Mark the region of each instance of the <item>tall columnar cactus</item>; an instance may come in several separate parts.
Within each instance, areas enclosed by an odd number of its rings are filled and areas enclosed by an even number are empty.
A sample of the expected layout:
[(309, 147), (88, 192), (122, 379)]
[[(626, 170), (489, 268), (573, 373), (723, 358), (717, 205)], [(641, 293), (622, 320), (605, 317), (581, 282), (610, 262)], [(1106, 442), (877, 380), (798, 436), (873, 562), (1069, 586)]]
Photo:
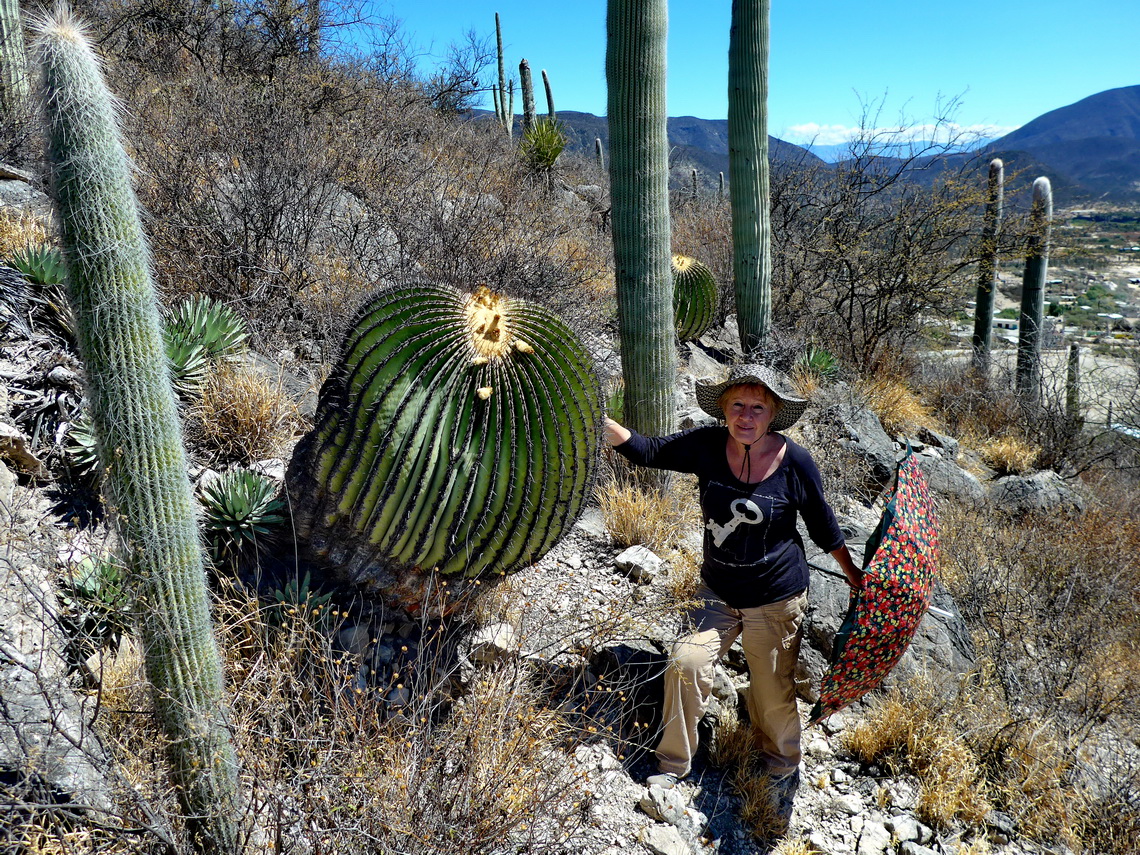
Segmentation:
[(203, 852), (238, 852), (240, 834), (237, 767), (224, 716), (222, 668), (212, 627), (195, 504), (188, 478), (177, 408), (168, 373), (156, 295), (151, 280), (148, 251), (130, 181), (130, 166), (117, 128), (115, 102), (101, 78), (95, 53), (65, 10), (42, 25), (39, 49), (42, 60), (49, 157), (68, 274), (67, 280), (101, 460), (120, 537), (127, 552), (134, 603), (156, 707), (167, 737), (174, 778), (196, 847)]
[(1073, 342), (1070, 346), (1068, 357), (1065, 388), (1066, 392), (1065, 407), (1066, 416), (1070, 423), (1076, 425), (1081, 423), (1080, 406), (1080, 392), (1079, 388), (1080, 376), (1080, 363), (1081, 349), (1077, 343)]
[(0, 0), (0, 119), (6, 118), (26, 102), (29, 94), (29, 86), (27, 70), (27, 60), (18, 0)]
[(601, 138), (597, 137), (595, 139), (595, 157), (597, 166), (600, 172), (605, 172), (605, 163), (602, 143)]
[(974, 329), (972, 338), (973, 360), (976, 369), (983, 374), (988, 370), (992, 336), (994, 300), (997, 283), (997, 248), (1003, 201), (1003, 161), (995, 157), (989, 165), (976, 296)]
[(1023, 279), (1016, 375), (1017, 392), (1025, 403), (1036, 403), (1041, 398), (1041, 371), (1040, 360), (1044, 294), (1047, 273), (1052, 211), (1051, 183), (1047, 177), (1038, 177), (1033, 184), (1028, 245)]
[(548, 110), (548, 117), (552, 120), (556, 120), (557, 118), (550, 80), (546, 70), (542, 68), (541, 75), (543, 80)]
[(513, 121), (508, 122), (508, 104), (507, 81), (500, 16), (496, 11), (495, 17), (498, 75), (497, 99), (495, 101), (495, 108), (497, 117), (501, 125), (510, 136), (513, 132)]
[(606, 60), (612, 208), (612, 230), (615, 258), (620, 341), (625, 391), (623, 417), (630, 426), (647, 435), (671, 433), (675, 426), (674, 398), (676, 367), (674, 337), (668, 184), (668, 145), (666, 133), (666, 46), (668, 23), (666, 0), (609, 0), (607, 7), (607, 45)]
[(535, 126), (536, 120), (536, 111), (532, 75), (528, 60), (524, 58), (519, 63), (520, 79), (520, 86), (523, 102), (523, 122), (522, 129), (524, 134)]
[(771, 324), (770, 192), (769, 187), (767, 113), (770, 0), (733, 0), (729, 50), (728, 119), (729, 171), (734, 257), (734, 286), (737, 314), (742, 347), (746, 354), (755, 351), (768, 335)]
[(698, 338), (710, 328), (715, 317), (718, 287), (712, 271), (700, 261), (684, 255), (675, 255), (671, 258), (674, 283), (674, 312), (676, 328), (679, 339), (684, 342)]
[(329, 566), (342, 578), (377, 592), (391, 606), (412, 614), (451, 610), (479, 579), (508, 573), (541, 558), (576, 520), (593, 484), (601, 412), (601, 390), (588, 352), (560, 319), (538, 304), (498, 296), (481, 287), (469, 295), (445, 285), (417, 284), (384, 290), (362, 309), (352, 325), (337, 368), (320, 393), (315, 429), (297, 446), (287, 479), (297, 531), (311, 558)]

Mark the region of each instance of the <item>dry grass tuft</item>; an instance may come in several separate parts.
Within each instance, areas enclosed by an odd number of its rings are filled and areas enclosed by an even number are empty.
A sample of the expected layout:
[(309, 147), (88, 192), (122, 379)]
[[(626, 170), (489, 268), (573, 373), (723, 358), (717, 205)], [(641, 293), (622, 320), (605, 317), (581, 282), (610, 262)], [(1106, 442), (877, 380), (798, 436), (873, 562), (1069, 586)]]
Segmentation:
[(192, 407), (190, 433), (196, 447), (217, 462), (247, 464), (280, 454), (301, 424), (297, 406), (285, 391), (280, 377), (275, 378), (254, 367), (221, 363), (211, 371), (202, 385), (201, 396)]
[(910, 432), (924, 424), (930, 424), (934, 421), (932, 409), (928, 406), (899, 378), (881, 374), (862, 380), (858, 385), (859, 390), (866, 400), (868, 406), (879, 418), (884, 428), (889, 434), (896, 435)]
[(643, 489), (632, 483), (624, 483), (615, 480), (600, 486), (596, 492), (609, 535), (618, 546), (629, 546), (641, 544), (661, 554), (679, 542), (689, 522), (686, 518), (688, 503), (681, 497), (676, 488), (664, 494), (651, 489)]
[(49, 233), (45, 224), (39, 217), (22, 209), (18, 211), (5, 207), (0, 207), (0, 260), (9, 259), (14, 252), (48, 243)]
[(984, 441), (979, 445), (979, 452), (986, 463), (1001, 474), (1023, 474), (1032, 470), (1040, 454), (1041, 449), (1018, 437), (1009, 435)]
[(919, 777), (921, 785), (916, 814), (925, 822), (939, 828), (946, 828), (955, 818), (972, 823), (980, 823), (992, 806), (986, 795), (986, 784), (974, 754), (955, 727), (956, 718), (943, 712), (931, 686), (919, 683), (915, 685), (914, 694), (909, 696), (897, 689), (873, 701), (868, 716), (843, 734), (844, 746), (864, 763), (881, 763), (896, 772), (911, 770)]
[(723, 723), (717, 728), (709, 756), (710, 762), (728, 773), (727, 778), (733, 790), (741, 801), (739, 814), (742, 822), (750, 828), (755, 839), (769, 843), (780, 840), (787, 830), (787, 822), (779, 814), (778, 795), (765, 768), (764, 762), (755, 750), (750, 724), (735, 719)]
[(772, 850), (772, 855), (825, 855), (814, 847), (808, 839), (804, 837), (796, 837), (794, 838), (787, 838), (780, 840)]

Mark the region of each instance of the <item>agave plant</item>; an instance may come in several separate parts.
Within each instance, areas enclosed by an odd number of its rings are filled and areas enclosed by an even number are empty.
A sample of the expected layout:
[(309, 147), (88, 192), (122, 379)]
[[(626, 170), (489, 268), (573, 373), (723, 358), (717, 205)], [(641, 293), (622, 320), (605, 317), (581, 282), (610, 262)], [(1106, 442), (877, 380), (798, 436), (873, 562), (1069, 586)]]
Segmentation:
[(534, 124), (524, 132), (521, 144), (521, 149), (531, 168), (538, 172), (550, 172), (567, 144), (567, 136), (563, 124), (557, 120), (544, 117), (536, 120)]
[(199, 499), (204, 510), (203, 525), (211, 558), (216, 566), (234, 569), (251, 560), (255, 560), (260, 551), (272, 542), (280, 525), (284, 522), (282, 501), (277, 495), (277, 487), (272, 480), (250, 470), (234, 469), (207, 483), (199, 491)]
[[(339, 364), (320, 394), (316, 427), (297, 447), (287, 479), (296, 528), (308, 557), (379, 593), (392, 607), (418, 613), (426, 605), (448, 610), (475, 581), (515, 571), (543, 556), (577, 518), (594, 479), (602, 394), (590, 355), (569, 328), (549, 310), (527, 301), (498, 296), (481, 287), (470, 295), (448, 286), (426, 283), (387, 289), (366, 305), (353, 324)], [(444, 603), (432, 599), (444, 588)]]
[(208, 360), (218, 360), (237, 355), (243, 351), (249, 336), (246, 322), (230, 307), (197, 294), (177, 305), (166, 320), (167, 337), (176, 341), (191, 342), (201, 345)]
[(85, 478), (91, 477), (97, 472), (99, 464), (97, 442), (93, 424), (89, 413), (85, 407), (70, 424), (66, 434), (64, 449), (68, 462), (75, 473)]
[(166, 320), (164, 328), (165, 346), (172, 373), (172, 383), (180, 399), (186, 400), (196, 397), (212, 363), (238, 355), (244, 350), (248, 336), (248, 329), (245, 322), (232, 308), (205, 297), (194, 296), (175, 307)]
[(65, 294), (66, 270), (60, 251), (47, 245), (39, 245), (15, 252), (7, 261), (8, 265), (21, 273), (34, 287), (28, 293), (34, 323), (41, 324), (72, 347), (75, 341), (74, 324)]
[(58, 596), (61, 606), (61, 623), (69, 639), (71, 666), (78, 668), (93, 654), (104, 648), (117, 650), (123, 636), (132, 625), (130, 601), (125, 585), (126, 568), (111, 556), (85, 557), (59, 584)]

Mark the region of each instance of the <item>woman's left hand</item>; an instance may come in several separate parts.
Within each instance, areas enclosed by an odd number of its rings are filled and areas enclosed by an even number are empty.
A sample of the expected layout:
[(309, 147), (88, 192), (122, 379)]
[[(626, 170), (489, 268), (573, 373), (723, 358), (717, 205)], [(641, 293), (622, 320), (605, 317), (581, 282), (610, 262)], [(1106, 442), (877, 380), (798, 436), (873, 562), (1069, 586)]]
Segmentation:
[(857, 591), (862, 589), (863, 585), (863, 571), (857, 567), (851, 557), (848, 547), (844, 544), (829, 554), (838, 562), (851, 588)]

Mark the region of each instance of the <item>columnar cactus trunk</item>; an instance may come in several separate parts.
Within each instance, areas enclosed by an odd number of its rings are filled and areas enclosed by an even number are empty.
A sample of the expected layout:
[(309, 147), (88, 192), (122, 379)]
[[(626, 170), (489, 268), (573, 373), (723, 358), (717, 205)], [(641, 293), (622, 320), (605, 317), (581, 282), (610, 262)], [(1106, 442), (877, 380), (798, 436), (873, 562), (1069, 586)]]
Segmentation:
[(1051, 183), (1047, 177), (1038, 177), (1033, 184), (1030, 220), (1030, 233), (1023, 279), (1016, 375), (1016, 384), (1019, 395), (1026, 404), (1035, 404), (1041, 399), (1041, 334), (1045, 285), (1047, 275), (1052, 209)]
[(769, 0), (733, 0), (729, 50), (728, 128), (730, 191), (733, 235), (735, 300), (742, 347), (746, 354), (756, 350), (769, 334), (771, 323), (770, 191), (769, 186), (767, 100), (768, 94)]
[(1074, 341), (1070, 346), (1068, 358), (1066, 377), (1066, 391), (1065, 408), (1066, 416), (1071, 424), (1077, 425), (1081, 424), (1080, 405), (1080, 392), (1079, 388), (1080, 376), (1080, 346)]
[[(499, 13), (495, 12), (495, 19), (498, 73), (497, 101), (495, 106), (497, 117), (501, 125), (509, 136), (513, 136), (513, 118), (511, 114), (514, 110), (508, 107), (508, 94), (507, 79), (501, 28), (501, 23)], [(513, 91), (511, 91), (511, 100), (513, 103)]]
[(520, 85), (523, 102), (523, 122), (522, 129), (524, 134), (535, 126), (536, 120), (536, 111), (532, 75), (528, 60), (524, 58), (519, 63), (520, 79)]
[(595, 140), (595, 155), (597, 166), (600, 172), (605, 173), (605, 163), (603, 151), (603, 147), (601, 139), (596, 137)]
[(237, 767), (224, 712), (222, 667), (212, 626), (195, 504), (188, 478), (177, 407), (170, 382), (148, 252), (130, 179), (130, 167), (117, 125), (115, 101), (104, 85), (92, 47), (65, 10), (43, 25), (40, 41), (48, 132), (48, 152), (68, 273), (67, 280), (101, 461), (120, 539), (126, 551), (147, 672), (157, 711), (166, 734), (173, 775), (196, 849), (206, 853), (238, 852), (240, 837)]
[(974, 366), (982, 375), (988, 371), (992, 337), (993, 314), (997, 277), (997, 248), (1003, 201), (1003, 161), (995, 157), (989, 165), (976, 298), (974, 330), (972, 340)]
[(361, 310), (351, 328), (338, 366), (320, 393), (315, 429), (298, 444), (287, 476), (296, 529), (306, 557), (328, 566), (336, 576), (377, 593), (390, 606), (410, 614), (441, 614), (462, 606), (470, 587), (537, 561), (575, 521), (593, 485), (601, 412), (601, 390), (588, 351), (555, 315), (537, 304), (496, 295), (482, 287), (469, 295), (445, 285), (425, 283), (384, 290)]
[(668, 145), (666, 131), (666, 45), (668, 21), (666, 0), (609, 0), (607, 8), (607, 46), (606, 59), (613, 235), (622, 365), (625, 384), (624, 419), (631, 427), (645, 434), (658, 435), (675, 430), (674, 398), (676, 370), (673, 316), (673, 287), (670, 260), (671, 237), (668, 190)]
[(27, 70), (27, 60), (18, 0), (0, 0), (0, 118), (7, 118), (22, 105), (26, 102), (29, 94), (29, 86)]
[(544, 85), (545, 93), (548, 109), (548, 116), (552, 121), (557, 119), (555, 107), (550, 80), (547, 71), (543, 68), (541, 72)]

